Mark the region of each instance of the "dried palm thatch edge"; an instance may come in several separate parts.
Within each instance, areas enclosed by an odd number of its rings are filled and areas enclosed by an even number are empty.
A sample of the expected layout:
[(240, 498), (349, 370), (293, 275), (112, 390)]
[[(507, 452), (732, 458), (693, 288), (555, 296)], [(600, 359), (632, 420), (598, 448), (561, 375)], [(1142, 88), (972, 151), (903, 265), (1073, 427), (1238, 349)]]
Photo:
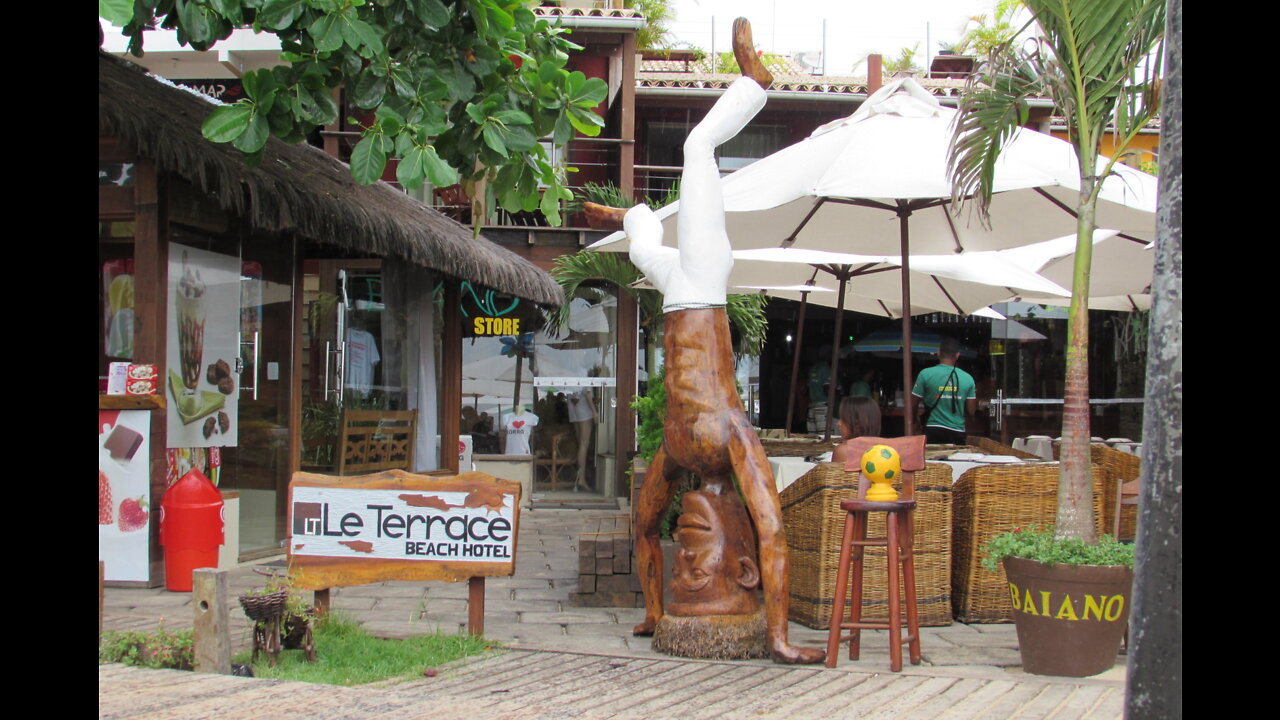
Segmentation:
[(549, 274), (517, 255), (483, 238), (475, 239), (469, 229), (382, 182), (363, 187), (353, 180), (347, 165), (306, 144), (289, 145), (273, 137), (268, 141), (258, 168), (246, 166), (239, 151), (229, 145), (212, 143), (202, 138), (201, 124), (212, 108), (209, 101), (148, 76), (141, 67), (99, 51), (99, 134), (119, 136), (132, 150), (194, 184), (228, 212), (245, 219), (254, 229), (271, 233), (293, 232), (304, 238), (348, 249), (395, 257), (540, 304), (558, 306), (564, 301), (562, 292)]

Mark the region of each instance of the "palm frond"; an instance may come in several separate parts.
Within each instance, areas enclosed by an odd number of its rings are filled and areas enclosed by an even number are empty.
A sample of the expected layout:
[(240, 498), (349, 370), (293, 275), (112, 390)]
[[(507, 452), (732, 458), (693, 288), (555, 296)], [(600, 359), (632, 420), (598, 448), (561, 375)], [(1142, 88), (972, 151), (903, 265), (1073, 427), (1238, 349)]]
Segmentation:
[[(1027, 0), (1027, 6), (1040, 25), (1042, 46), (1054, 56), (1061, 82), (1052, 97), (1067, 120), (1073, 135), (1080, 138), (1083, 147), (1094, 147), (1110, 125), (1119, 140), (1127, 142), (1159, 109), (1157, 79), (1161, 72), (1165, 1), (1161, 0)], [(1092, 167), (1092, 159), (1081, 156), (1082, 165)]]
[(1083, 173), (1093, 175), (1098, 144), (1109, 125), (1116, 136), (1117, 156), (1122, 155), (1132, 138), (1159, 110), (1159, 78), (1161, 69), (1164, 16), (1163, 0), (1025, 0), (1037, 26), (1037, 37), (1019, 45), (1010, 42), (998, 47), (973, 76), (961, 103), (948, 160), (953, 187), (953, 199), (959, 204), (971, 196), (981, 219), (986, 223), (997, 157), (1007, 142), (1026, 121), (1029, 97), (1049, 97), (1066, 121), (1069, 138), (1076, 147)]
[(620, 253), (604, 253), (583, 251), (578, 253), (558, 257), (551, 273), (564, 292), (565, 302), (557, 311), (549, 317), (548, 324), (553, 329), (559, 330), (567, 327), (569, 318), (569, 302), (574, 298), (585, 283), (602, 281), (612, 283), (635, 299), (640, 308), (642, 318), (647, 320), (661, 315), (661, 294), (654, 290), (632, 287), (645, 277), (626, 256)]
[(726, 310), (730, 325), (739, 332), (738, 354), (758, 355), (762, 350), (767, 330), (768, 321), (764, 311), (769, 298), (758, 294), (732, 294), (727, 297)]
[(959, 204), (971, 196), (984, 224), (988, 221), (988, 210), (993, 190), (996, 162), (1002, 149), (1027, 120), (1029, 111), (1028, 98), (1046, 91), (1043, 73), (1039, 72), (1034, 60), (1012, 50), (1012, 46), (1007, 44), (994, 52), (973, 77), (960, 105), (948, 155), (948, 167), (952, 182), (953, 201)]
[[(548, 324), (551, 329), (558, 330), (568, 327), (570, 301), (583, 290), (586, 283), (604, 281), (615, 285), (635, 299), (640, 310), (641, 320), (655, 335), (662, 322), (662, 294), (655, 290), (635, 287), (645, 276), (624, 254), (583, 251), (557, 258), (551, 273), (565, 293), (565, 301), (558, 311), (549, 316)], [(758, 354), (763, 346), (767, 327), (767, 320), (764, 311), (768, 299), (758, 295), (729, 295), (727, 299), (727, 312), (730, 323), (739, 333), (739, 353)]]

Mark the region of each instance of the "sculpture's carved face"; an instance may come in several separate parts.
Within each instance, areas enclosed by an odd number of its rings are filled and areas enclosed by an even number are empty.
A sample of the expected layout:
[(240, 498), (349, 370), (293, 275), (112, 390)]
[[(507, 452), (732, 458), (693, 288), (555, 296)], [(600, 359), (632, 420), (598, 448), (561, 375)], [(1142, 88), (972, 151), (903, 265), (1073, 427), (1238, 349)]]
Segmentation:
[(760, 579), (754, 551), (754, 535), (741, 502), (735, 494), (714, 494), (697, 491), (683, 495), (683, 514), (678, 518), (675, 538), (680, 545), (673, 570), (673, 601), (668, 610), (674, 615), (750, 614), (759, 608), (759, 600), (755, 591)]

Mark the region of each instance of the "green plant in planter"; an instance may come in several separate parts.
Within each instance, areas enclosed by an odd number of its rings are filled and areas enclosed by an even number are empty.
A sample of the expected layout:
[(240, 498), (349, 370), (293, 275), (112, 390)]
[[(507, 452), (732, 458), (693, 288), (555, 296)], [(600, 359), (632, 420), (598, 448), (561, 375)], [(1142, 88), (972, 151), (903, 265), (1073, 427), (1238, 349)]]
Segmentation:
[(604, 183), (586, 182), (577, 194), (577, 199), (611, 207), (628, 208), (636, 204), (634, 198), (622, 192), (620, 188), (609, 180)]
[(155, 631), (111, 631), (103, 634), (99, 649), (99, 663), (118, 663), (150, 668), (192, 670), (194, 664), (193, 631), (189, 628), (170, 631), (166, 630), (162, 619)]
[(1002, 560), (1007, 557), (1014, 557), (1037, 561), (1049, 565), (1066, 565), (1070, 566), (1089, 565), (1134, 567), (1134, 545), (1122, 543), (1107, 535), (1095, 543), (1089, 543), (1079, 539), (1057, 539), (1053, 526), (1043, 527), (1021, 528), (994, 536), (985, 547), (985, 556), (981, 563), (989, 571), (997, 571)]

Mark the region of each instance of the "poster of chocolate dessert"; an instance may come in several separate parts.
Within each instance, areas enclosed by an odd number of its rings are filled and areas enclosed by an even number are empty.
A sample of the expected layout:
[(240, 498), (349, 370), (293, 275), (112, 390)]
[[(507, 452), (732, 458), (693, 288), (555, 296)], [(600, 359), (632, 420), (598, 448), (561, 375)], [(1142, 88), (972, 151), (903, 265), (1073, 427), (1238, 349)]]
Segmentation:
[(171, 242), (169, 253), (166, 370), (161, 384), (167, 397), (167, 448), (221, 447), (236, 446), (238, 434), (238, 393), (240, 376), (235, 367), (240, 354), (239, 335), (241, 320), (241, 263), (238, 257), (215, 253)]
[(99, 411), (99, 559), (104, 562), (105, 579), (109, 581), (147, 581), (149, 569), (149, 525), (156, 516), (149, 502), (149, 458), (150, 410), (131, 411)]

